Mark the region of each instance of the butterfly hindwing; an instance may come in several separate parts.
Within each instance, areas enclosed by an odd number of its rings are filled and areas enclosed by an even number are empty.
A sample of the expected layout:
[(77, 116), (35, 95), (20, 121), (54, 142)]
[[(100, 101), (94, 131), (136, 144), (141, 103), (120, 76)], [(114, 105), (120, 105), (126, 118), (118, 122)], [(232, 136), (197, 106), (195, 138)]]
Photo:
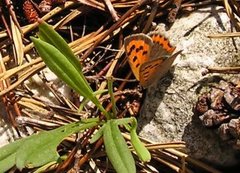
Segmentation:
[(165, 58), (163, 57), (151, 60), (143, 64), (142, 65), (139, 72), (140, 74), (140, 84), (145, 88), (151, 85), (156, 81), (161, 78), (168, 72), (177, 56), (178, 55), (182, 52), (180, 51), (168, 58)]
[(144, 34), (134, 34), (130, 36), (126, 38), (125, 37), (124, 44), (126, 53), (128, 57), (128, 61), (133, 72), (133, 73), (138, 81), (139, 79), (139, 70), (141, 65), (148, 61), (149, 61), (150, 54), (153, 43), (152, 44), (152, 39), (148, 36)]
[(164, 58), (157, 58), (159, 59), (154, 59), (147, 62), (141, 65), (139, 73), (140, 81), (139, 79), (141, 86), (143, 86), (145, 88), (151, 85), (156, 79), (158, 74), (157, 75), (158, 69), (163, 62), (164, 62)]

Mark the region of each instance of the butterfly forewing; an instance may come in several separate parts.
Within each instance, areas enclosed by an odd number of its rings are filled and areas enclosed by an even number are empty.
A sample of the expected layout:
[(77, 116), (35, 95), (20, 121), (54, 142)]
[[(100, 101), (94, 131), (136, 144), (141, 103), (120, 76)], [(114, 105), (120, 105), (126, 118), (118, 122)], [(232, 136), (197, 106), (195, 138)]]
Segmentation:
[(166, 59), (164, 58), (163, 57), (151, 60), (143, 64), (142, 65), (140, 69), (140, 84), (145, 88), (151, 85), (156, 81), (161, 78), (168, 72), (177, 56), (177, 55), (181, 53), (181, 50), (170, 57)]
[(161, 35), (157, 32), (153, 32), (148, 35), (151, 37), (153, 44), (150, 55), (150, 59), (155, 59), (161, 57), (168, 57), (174, 52), (175, 48), (175, 47), (171, 45), (169, 41), (165, 36)]
[(145, 62), (149, 61), (149, 58), (151, 50), (153, 44), (151, 38), (148, 36), (144, 34), (135, 34), (126, 38), (124, 41), (125, 50), (128, 58), (128, 61), (133, 72), (133, 73), (138, 81), (139, 79), (139, 70), (142, 64), (146, 63)]

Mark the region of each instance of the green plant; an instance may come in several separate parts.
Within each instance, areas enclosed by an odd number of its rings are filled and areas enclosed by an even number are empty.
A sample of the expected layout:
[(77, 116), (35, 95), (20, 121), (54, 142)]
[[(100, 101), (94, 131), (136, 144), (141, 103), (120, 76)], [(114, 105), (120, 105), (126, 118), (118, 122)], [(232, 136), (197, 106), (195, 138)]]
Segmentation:
[(79, 62), (65, 41), (51, 26), (40, 20), (38, 38), (31, 37), (35, 47), (45, 63), (54, 73), (70, 87), (88, 100), (91, 100), (103, 114), (106, 118), (106, 120), (101, 120), (98, 118), (83, 119), (78, 122), (69, 124), (50, 131), (44, 131), (16, 141), (0, 148), (0, 172), (5, 172), (13, 166), (15, 165), (18, 169), (39, 167), (51, 162), (60, 162), (61, 158), (56, 150), (57, 147), (64, 138), (72, 134), (86, 130), (98, 125), (100, 128), (96, 134), (93, 137), (90, 142), (93, 143), (103, 136), (105, 149), (108, 157), (116, 171), (120, 173), (132, 173), (136, 172), (135, 162), (131, 153), (119, 129), (118, 125), (123, 125), (130, 132), (131, 142), (139, 158), (144, 162), (149, 161), (151, 158), (150, 154), (139, 139), (136, 132), (137, 122), (135, 118), (115, 119), (116, 115), (116, 111), (112, 89), (112, 81), (109, 79), (109, 92), (111, 96), (111, 100), (113, 104), (112, 113), (107, 112), (96, 97), (95, 94), (82, 73), (82, 68)]

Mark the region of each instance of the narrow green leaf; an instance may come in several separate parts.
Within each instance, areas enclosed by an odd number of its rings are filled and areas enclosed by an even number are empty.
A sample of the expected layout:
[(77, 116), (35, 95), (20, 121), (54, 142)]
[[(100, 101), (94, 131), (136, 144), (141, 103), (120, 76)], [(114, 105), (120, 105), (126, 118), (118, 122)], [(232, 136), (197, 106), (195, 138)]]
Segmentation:
[(115, 99), (113, 92), (113, 78), (112, 77), (108, 77), (107, 81), (108, 79), (108, 89), (111, 100), (112, 108), (113, 115), (112, 118), (116, 118), (117, 114), (117, 111)]
[(130, 131), (131, 141), (132, 144), (137, 154), (141, 161), (142, 160), (144, 162), (149, 162), (151, 160), (151, 156), (150, 153), (140, 140), (138, 137), (136, 130), (137, 128), (137, 121), (134, 117), (132, 124), (132, 127)]
[(91, 88), (84, 77), (81, 71), (74, 65), (72, 63), (69, 59), (65, 56), (56, 48), (50, 44), (37, 38), (31, 37), (31, 39), (33, 42), (39, 54), (43, 60), (49, 68), (52, 71), (62, 80), (67, 83), (70, 87), (80, 94), (86, 98), (90, 99), (104, 114), (109, 120), (109, 116), (105, 109), (102, 106), (96, 97), (95, 97)]
[(68, 58), (71, 63), (72, 64), (74, 65), (76, 69), (78, 69), (81, 73), (82, 69), (80, 62), (76, 57), (71, 49), (68, 45), (66, 41), (54, 30), (52, 26), (43, 21), (39, 21), (39, 35), (38, 35), (40, 39), (52, 45), (58, 49), (62, 54)]
[(107, 155), (113, 166), (117, 173), (135, 173), (136, 171), (135, 163), (132, 155), (117, 125), (114, 121), (115, 120), (109, 120), (105, 125), (105, 127), (103, 133), (104, 143)]
[(2, 173), (3, 172), (7, 172), (7, 170), (8, 170), (14, 166), (15, 164), (15, 157), (16, 153), (12, 153), (14, 154), (10, 154), (9, 156), (2, 160), (0, 160), (0, 172)]
[(31, 37), (32, 40), (39, 54), (49, 68), (61, 79), (74, 89), (80, 94), (87, 98), (92, 99), (93, 92), (91, 88), (85, 82), (82, 77), (79, 73), (75, 68), (61, 52), (53, 46), (48, 43), (41, 40), (42, 39), (37, 39), (33, 37)]
[[(69, 62), (70, 63), (71, 63), (75, 70), (77, 70), (79, 74), (85, 82), (86, 84), (87, 82), (87, 81), (85, 77), (83, 76), (81, 64), (79, 60), (76, 57), (71, 49), (68, 45), (64, 38), (59, 35), (53, 28), (52, 26), (48, 24), (44, 21), (40, 20), (39, 23), (39, 33), (38, 35), (40, 39), (50, 44), (60, 51), (67, 59)], [(92, 90), (88, 84), (87, 87), (89, 87), (90, 90)]]
[(54, 72), (59, 78), (65, 82), (73, 89), (84, 97), (90, 99), (109, 119), (108, 114), (104, 108), (102, 106), (98, 100), (94, 95), (92, 90), (88, 83), (86, 81), (83, 75), (79, 71), (79, 69), (76, 69), (75, 64), (74, 66), (70, 60), (66, 57), (56, 48), (50, 44), (37, 38), (31, 37), (31, 39), (33, 42), (39, 54), (50, 70)]
[(102, 137), (103, 133), (103, 132), (105, 125), (103, 125), (93, 136), (90, 140), (90, 142), (91, 144), (95, 142), (100, 138)]

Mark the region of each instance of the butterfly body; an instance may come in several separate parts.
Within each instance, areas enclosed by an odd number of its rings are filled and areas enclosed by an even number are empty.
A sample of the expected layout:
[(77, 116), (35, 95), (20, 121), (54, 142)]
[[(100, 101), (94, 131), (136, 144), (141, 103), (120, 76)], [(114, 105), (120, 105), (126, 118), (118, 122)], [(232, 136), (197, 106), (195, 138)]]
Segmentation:
[(141, 34), (134, 34), (125, 38), (124, 43), (125, 49), (128, 59), (131, 68), (136, 79), (139, 80), (141, 85), (145, 88), (153, 84), (157, 80), (164, 76), (171, 66), (177, 56), (181, 51), (178, 52), (173, 55), (171, 54), (175, 51), (175, 47), (171, 45), (167, 38), (163, 36), (158, 33), (151, 33), (148, 35), (140, 33)]

